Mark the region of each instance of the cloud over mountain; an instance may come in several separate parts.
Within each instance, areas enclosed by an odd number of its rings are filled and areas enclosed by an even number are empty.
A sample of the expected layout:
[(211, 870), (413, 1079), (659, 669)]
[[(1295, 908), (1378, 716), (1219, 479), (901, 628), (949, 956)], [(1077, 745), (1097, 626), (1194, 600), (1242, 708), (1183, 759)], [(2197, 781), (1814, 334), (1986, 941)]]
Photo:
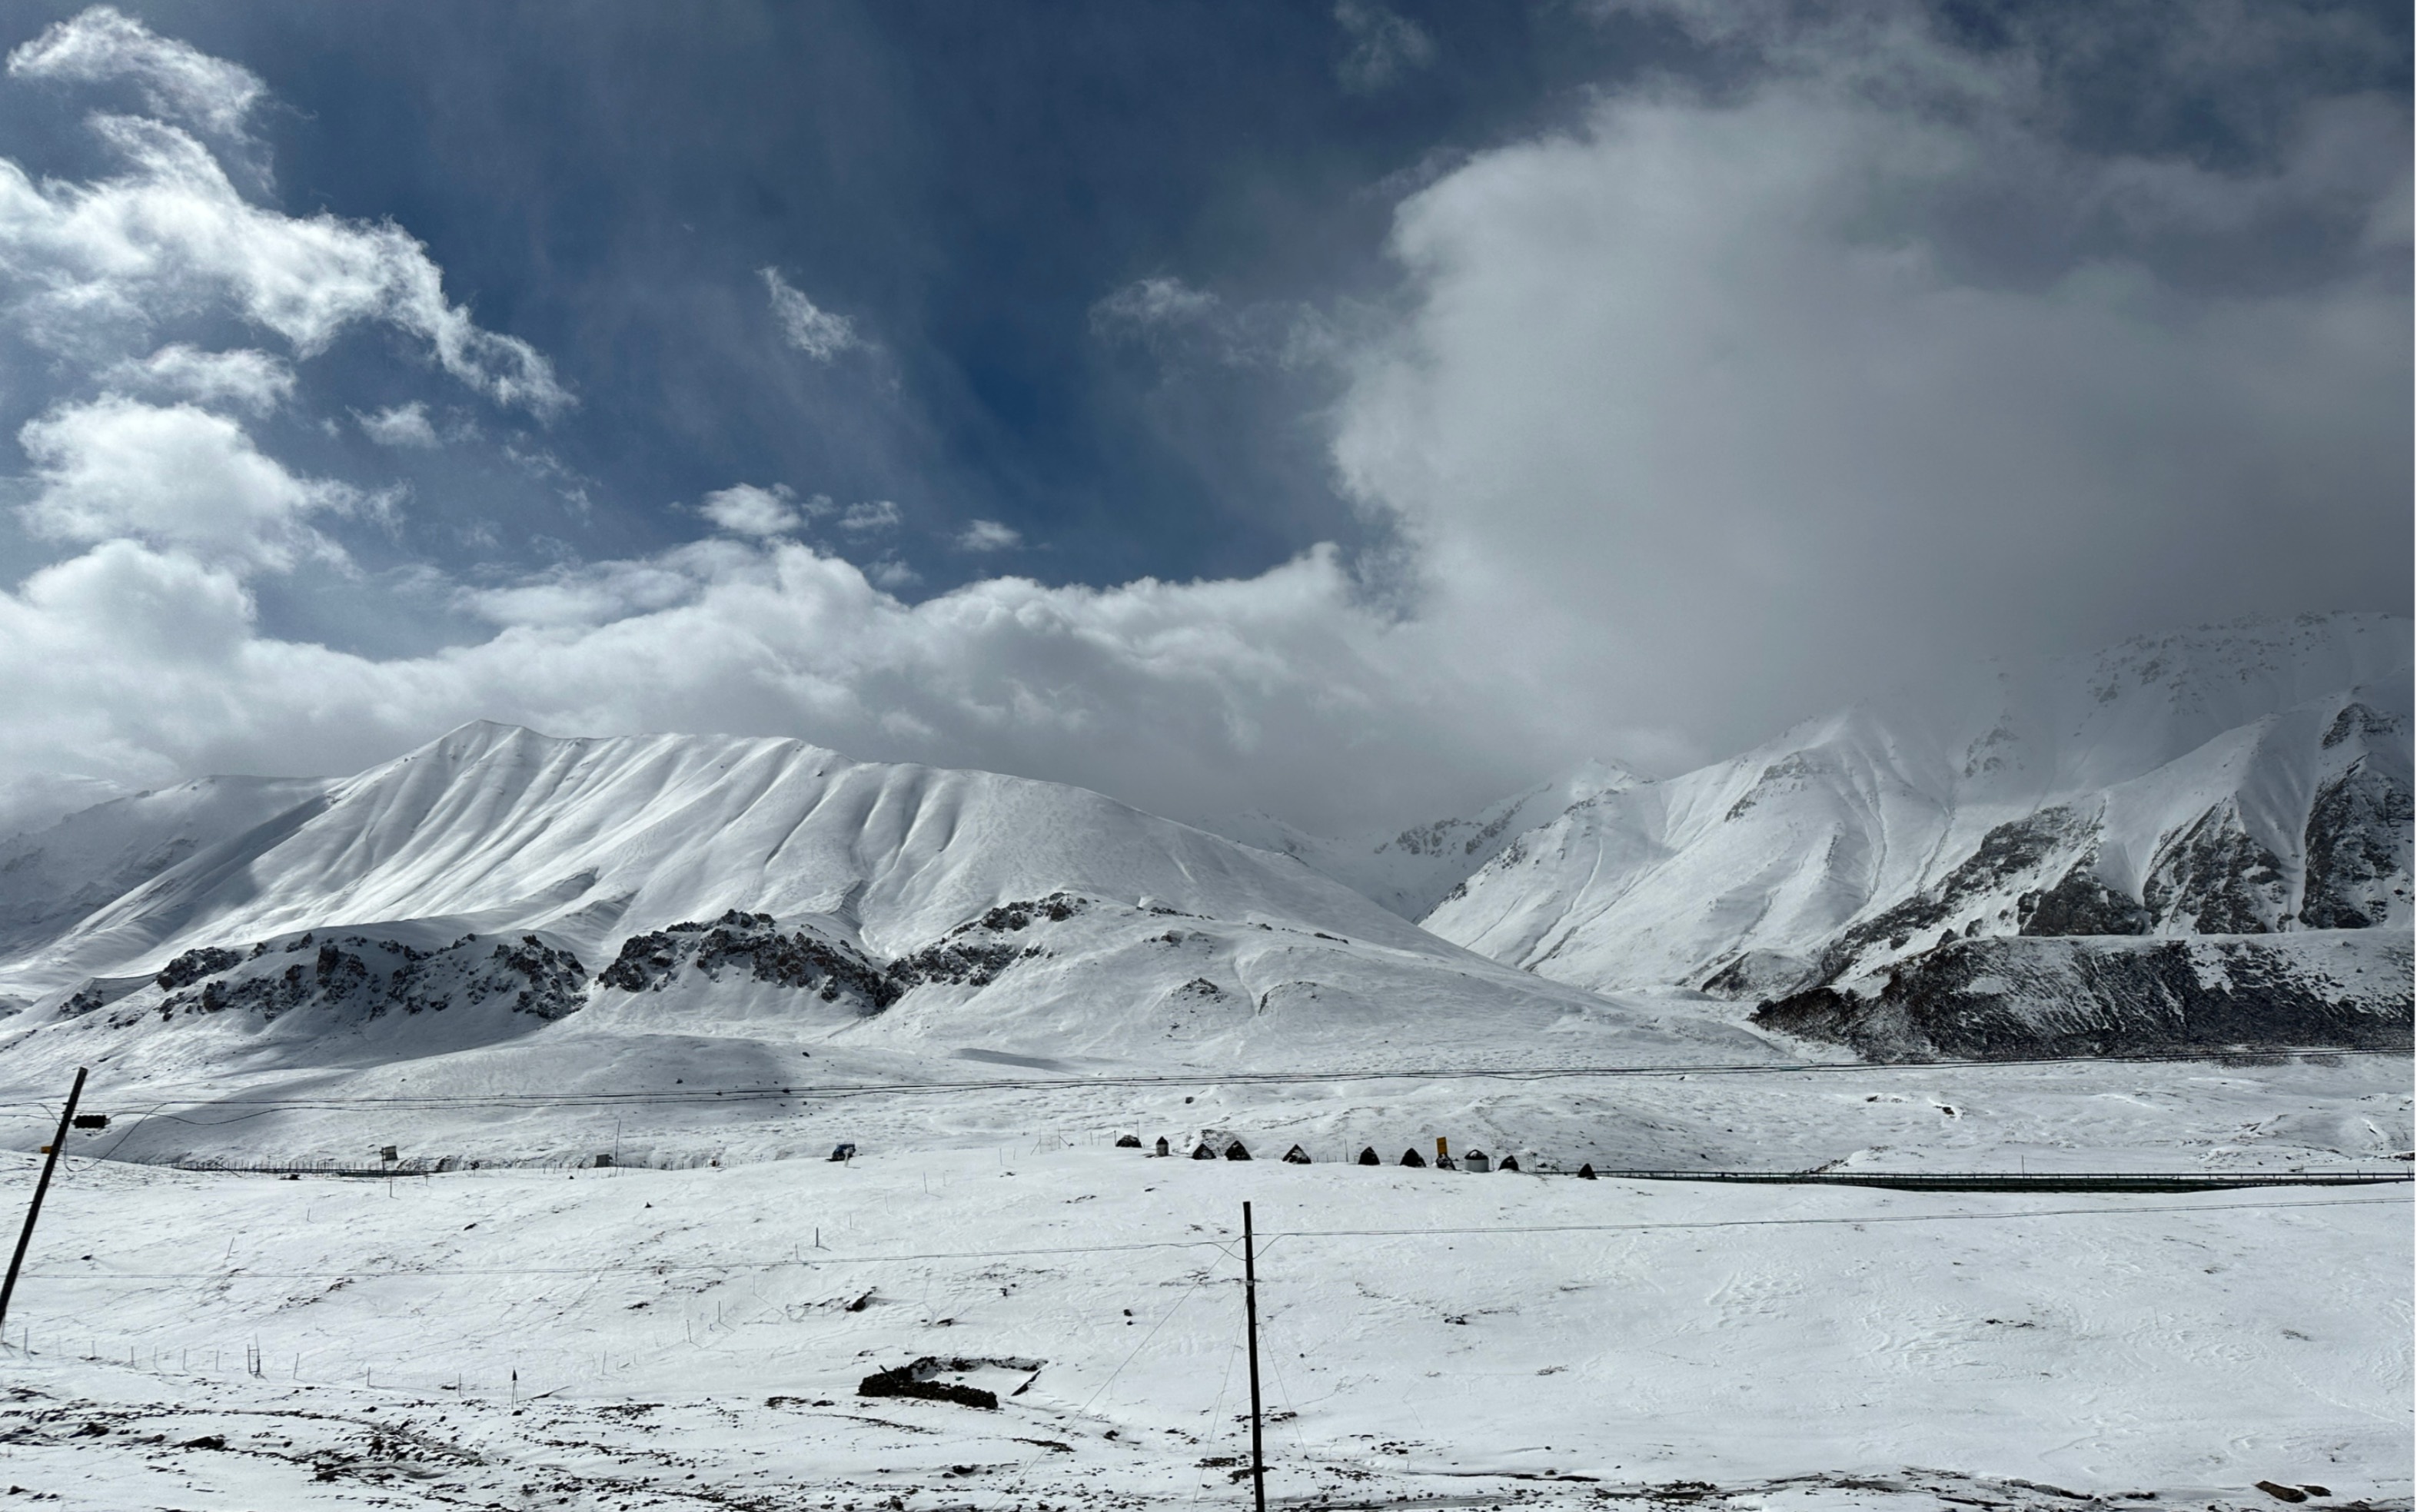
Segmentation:
[[(529, 429), (572, 413), (571, 360), (476, 318), (410, 227), (273, 204), (191, 129), (230, 134), (264, 99), (254, 75), (99, 8), (20, 48), (8, 89), (131, 82), (151, 113), (92, 116), (104, 167), (63, 177), (0, 158), (0, 286), (8, 332), (54, 365), (21, 444), (10, 585), (0, 589), (0, 774), (151, 784), (200, 770), (349, 770), (477, 717), (577, 733), (670, 729), (800, 735), (853, 754), (1048, 776), (1190, 817), (1257, 807), (1338, 827), (1498, 792), (1593, 751), (1665, 767), (1743, 744), (1852, 688), (1991, 650), (2070, 649), (2150, 626), (2262, 611), (2406, 605), (2407, 151), (2403, 104), (2319, 89), (2278, 115), (2269, 150), (2217, 165), (2155, 147), (2082, 141), (2061, 127), (2050, 38), (1978, 53), (1909, 11), (1868, 23), (1740, 21), (1716, 41), (1741, 61), (1721, 88), (1667, 80), (1608, 90), (1565, 126), (1455, 158), (1400, 204), (1390, 245), (1397, 288), (1330, 323), (1298, 300), (1258, 300), (1277, 334), (1317, 326), (1316, 362), (1341, 379), (1323, 435), (1374, 543), (1357, 553), (1328, 544), (1221, 571), (1089, 582), (981, 574), (1056, 560), (1069, 535), (981, 503), (828, 485), (753, 467), (655, 501), (686, 538), (533, 542), (539, 565), (369, 555), (366, 541), (433, 500), (395, 484), (395, 469), (472, 454), (559, 489), (566, 519), (586, 519), (593, 464)], [(1162, 271), (1064, 312), (1109, 333), (1205, 328), (1221, 353), (1277, 351), (1198, 284)], [(733, 275), (752, 342), (770, 325), (811, 378), (864, 337), (752, 253)], [(433, 390), (334, 398), (324, 359), (368, 336)], [(462, 401), (437, 448), (427, 391)], [(975, 574), (916, 600), (920, 567)], [(490, 548), (498, 533), (474, 512), (450, 528)], [(1369, 6), (1353, 36), (1402, 38)], [(2004, 206), (2039, 234), (2014, 247)]]

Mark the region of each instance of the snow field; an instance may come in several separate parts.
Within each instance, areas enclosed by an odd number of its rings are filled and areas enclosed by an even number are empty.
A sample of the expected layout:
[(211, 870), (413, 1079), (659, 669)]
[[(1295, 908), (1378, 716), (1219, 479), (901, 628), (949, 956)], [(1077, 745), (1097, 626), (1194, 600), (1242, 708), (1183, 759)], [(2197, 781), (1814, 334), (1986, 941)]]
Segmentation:
[[(1733, 1505), (1929, 1505), (1941, 1488), (2005, 1505), (2048, 1497), (2008, 1481), (2225, 1505), (2260, 1504), (2256, 1479), (2324, 1484), (2337, 1498), (2409, 1496), (2410, 1210), (2405, 1188), (2114, 1198), (1713, 1187), (1144, 1158), (1132, 1150), (874, 1149), (848, 1166), (807, 1159), (686, 1171), (491, 1172), (384, 1183), (215, 1176), (74, 1160), (55, 1190), (9, 1326), (16, 1395), (0, 1414), (12, 1482), (72, 1506), (634, 1505), (1172, 1505), (1240, 1500), (1224, 1458), (1243, 1454), (1239, 1204), (1255, 1204), (1272, 1498), (1387, 1504), (1443, 1496), (1580, 1502), (1691, 1480)], [(861, 1376), (926, 1355), (1044, 1362), (991, 1373), (1002, 1410), (855, 1397)], [(32, 1162), (8, 1156), (8, 1187), (23, 1191)]]
[[(871, 1152), (1103, 1144), (1121, 1129), (1176, 1143), (1214, 1126), (1269, 1159), (1298, 1142), (1320, 1163), (1345, 1159), (1371, 1144), (1389, 1164), (1413, 1144), (1431, 1154), (1434, 1136), (1562, 1168), (1803, 1170), (1817, 1166), (1980, 1171), (2328, 1169), (2387, 1161), (2417, 1144), (2407, 1060), (2353, 1054), (2255, 1066), (2178, 1062), (1817, 1068), (1597, 1077), (1535, 1074), (1377, 1075), (1343, 1064), (1332, 1081), (1264, 1083), (1234, 1071), (1079, 1061), (1031, 1066), (975, 1049), (947, 1058), (711, 1036), (564, 1034), (576, 1021), (517, 1043), (357, 1069), (170, 1083), (96, 1067), (87, 1103), (116, 1117), (105, 1134), (76, 1136), (75, 1151), (129, 1160), (365, 1161), (388, 1143), (411, 1157), (499, 1163), (587, 1164), (608, 1152), (626, 1164), (673, 1167), (821, 1157), (844, 1139)], [(0, 1146), (31, 1152), (51, 1136), (42, 1109), (64, 1084), (21, 1077), (0, 1087)], [(792, 1086), (793, 1098), (715, 1099), (710, 1090)], [(1170, 1080), (1143, 1085), (1087, 1085), (1085, 1078), (1147, 1070)], [(249, 1101), (275, 1097), (331, 1099), (327, 1106), (266, 1108)], [(555, 1107), (541, 1097), (595, 1096), (593, 1106)], [(1467, 1052), (1431, 1045), (1430, 1065)]]

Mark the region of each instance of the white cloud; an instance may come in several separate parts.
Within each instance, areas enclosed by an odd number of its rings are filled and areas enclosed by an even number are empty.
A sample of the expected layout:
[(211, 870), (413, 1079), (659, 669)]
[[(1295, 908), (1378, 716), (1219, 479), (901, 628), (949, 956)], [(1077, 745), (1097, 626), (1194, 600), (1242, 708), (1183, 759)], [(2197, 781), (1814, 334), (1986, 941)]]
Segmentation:
[(1096, 301), (1090, 310), (1090, 329), (1102, 339), (1136, 340), (1163, 355), (1184, 351), (1204, 352), (1217, 361), (1231, 367), (1271, 367), (1287, 370), (1332, 365), (1346, 345), (1333, 318), (1310, 305), (1290, 301), (1258, 301), (1234, 305), (1172, 276), (1156, 276), (1127, 284)]
[(1415, 23), (1371, 0), (1337, 0), (1333, 16), (1353, 44), (1338, 67), (1337, 76), (1347, 91), (1372, 95), (1389, 86), (1407, 73), (1431, 65), (1437, 53), (1432, 38)]
[(994, 578), (909, 606), (885, 593), (854, 566), (795, 542), (718, 539), (641, 560), (565, 568), (464, 599), (501, 627), (489, 639), (422, 657), (377, 659), (264, 634), (239, 578), (175, 552), (114, 540), (0, 594), (0, 771), (76, 771), (143, 786), (190, 771), (350, 771), (471, 718), (500, 718), (562, 733), (692, 730), (799, 734), (861, 758), (925, 761), (1037, 775), (1091, 785), (1160, 809), (1200, 815), (1245, 807), (1275, 789), (1343, 810), (1395, 797), (1391, 760), (1372, 778), (1372, 757), (1415, 748), (1430, 761), (1468, 761), (1478, 739), (1450, 725), (1432, 730), (1431, 699), (1452, 700), (1425, 633), (1362, 612), (1336, 553), (1323, 549), (1251, 580), (1176, 584), (1145, 580), (1104, 590)]
[(777, 483), (768, 489), (741, 483), (708, 494), (699, 503), (699, 511), (722, 530), (745, 536), (765, 537), (777, 536), (796, 530), (804, 521), (794, 491), (786, 485)]
[(971, 522), (957, 537), (957, 544), (963, 550), (979, 552), (992, 552), (1015, 549), (1024, 544), (1020, 531), (998, 522), (978, 519)]
[(875, 586), (890, 593), (897, 593), (920, 585), (923, 581), (921, 575), (893, 556), (881, 558), (864, 568), (868, 580)]
[(902, 512), (893, 501), (879, 500), (850, 504), (837, 521), (838, 527), (844, 532), (860, 535), (897, 529), (903, 522)]
[[(1482, 152), (1436, 177), (1397, 218), (1398, 325), (1329, 332), (1350, 383), (1336, 414), (1335, 465), (1362, 506), (1398, 530), (1405, 591), (1382, 598), (1327, 546), (1248, 579), (1082, 587), (996, 576), (910, 604), (913, 572), (890, 554), (864, 568), (784, 537), (818, 516), (872, 536), (874, 516), (778, 487), (735, 486), (699, 504), (722, 535), (646, 557), (563, 566), (468, 587), (419, 582), (489, 631), (428, 656), (372, 657), (265, 627), (248, 575), (337, 558), (312, 522), (375, 502), (287, 469), (202, 402), (274, 403), (291, 374), (158, 354), (109, 381), (197, 401), (65, 403), (27, 427), (26, 524), (83, 551), (0, 592), (0, 779), (38, 772), (140, 786), (207, 770), (345, 772), (475, 717), (585, 734), (677, 729), (801, 735), (857, 756), (984, 767), (1084, 783), (1183, 817), (1256, 807), (1337, 825), (1487, 796), (1591, 749), (1663, 764), (1765, 735), (1780, 711), (1818, 708), (1922, 661), (2262, 609), (2330, 608), (2356, 582), (2391, 608), (2406, 597), (2407, 154), (2395, 104), (2342, 105), (2278, 168), (2227, 174), (2168, 160), (2079, 160), (2039, 134), (2014, 63), (1944, 85), (1918, 37), (1847, 48), (1792, 41), (1788, 60), (1707, 100), (1664, 85), (1606, 98), (1567, 133)], [(354, 320), (391, 321), (498, 398), (552, 376), (474, 342), (446, 359), (437, 270), (403, 231), (279, 217), (244, 205), (183, 134), (123, 121), (108, 126), (136, 166), (120, 180), (59, 187), (0, 169), (0, 261), (22, 312), (53, 323), (61, 348), (220, 297), (307, 353)], [(2203, 295), (2159, 276), (2145, 257), (2096, 252), (2017, 276), (1975, 267), (1953, 240), (1953, 215), (1975, 198), (2151, 237), (2337, 214), (2379, 228), (2368, 266)], [(1173, 279), (1102, 300), (1102, 326), (1226, 334), (1241, 313)], [(824, 359), (854, 331), (796, 295)], [(1006, 524), (975, 521), (957, 543), (980, 552), (1021, 544)], [(509, 453), (567, 490), (578, 479), (540, 447)]]
[(116, 386), (151, 390), (189, 399), (200, 404), (229, 403), (265, 416), (292, 399), (296, 385), (295, 372), (285, 361), (253, 348), (207, 353), (186, 343), (171, 343), (143, 358), (122, 360), (104, 372), (105, 380)]
[(2145, 629), (2254, 612), (2406, 604), (2405, 552), (2391, 580), (2313, 542), (2407, 543), (2409, 298), (2405, 258), (2380, 257), (2273, 285), (2197, 293), (2121, 247), (2075, 250), (2052, 267), (1992, 268), (1957, 229), (1976, 207), (2019, 206), (2028, 234), (2138, 216), (2128, 244), (2155, 247), (2288, 202), (2300, 233), (2395, 195), (2408, 179), (2406, 121), (2398, 107), (2358, 112), (2354, 152), (2318, 117), (2333, 144), (2231, 176), (2166, 159), (2080, 158), (2038, 134), (2023, 61), (1937, 56), (1923, 35), (1795, 39), (1788, 68), (1717, 99), (1664, 87), (1607, 98), (1575, 130), (1481, 154), (1401, 206), (1393, 238), (1411, 313), (1404, 326), (1358, 352), (1334, 454), (1355, 496), (1404, 530), (1423, 591), (1414, 612), (1458, 628), (1466, 654), (1528, 669), (1573, 716), (1560, 745), (1620, 749), (1623, 724), (1689, 728), (1716, 751), (1876, 687), (1985, 655), (2079, 649)]
[(249, 113), (266, 91), (261, 80), (240, 65), (206, 54), (181, 41), (161, 38), (109, 6), (97, 6), (51, 27), (9, 53), (7, 71), (14, 77), (95, 82), (124, 78), (137, 81), (151, 110), (227, 136), (242, 136)]
[(188, 133), (152, 120), (103, 115), (93, 126), (130, 166), (126, 174), (90, 184), (36, 183), (13, 161), (0, 160), (0, 277), (16, 292), (18, 311), (35, 336), (69, 348), (90, 341), (98, 325), (134, 325), (215, 298), (227, 298), (245, 318), (281, 336), (305, 355), (323, 350), (349, 324), (375, 320), (422, 338), (446, 371), (501, 404), (548, 415), (571, 402), (546, 359), (524, 340), (482, 329), (443, 293), (441, 272), (416, 240), (393, 224), (374, 226), (325, 214), (302, 219), (251, 204), (240, 196), (215, 158)]
[(23, 426), (19, 440), (35, 465), (36, 495), (19, 511), (29, 531), (48, 538), (87, 543), (127, 538), (185, 551), (225, 567), (290, 568), (304, 555), (340, 562), (342, 554), (306, 522), (312, 514), (351, 512), (367, 502), (359, 491), (339, 482), (296, 476), (260, 451), (236, 422), (189, 404), (162, 407), (111, 395), (87, 404), (63, 406)]
[(1095, 330), (1111, 331), (1122, 325), (1148, 329), (1194, 323), (1213, 316), (1220, 305), (1214, 294), (1193, 287), (1178, 277), (1158, 276), (1139, 280), (1104, 296), (1093, 306), (1090, 318)]
[(602, 626), (695, 601), (715, 581), (754, 561), (753, 547), (724, 539), (711, 539), (676, 548), (654, 558), (561, 565), (502, 587), (464, 589), (455, 595), (456, 602), (469, 612), (498, 626), (551, 628)]
[(863, 344), (846, 318), (820, 309), (811, 298), (789, 284), (775, 268), (768, 266), (759, 270), (768, 291), (774, 316), (787, 343), (816, 361), (828, 362), (845, 350)]
[(440, 444), (424, 402), (416, 401), (354, 417), (361, 430), (372, 442), (388, 446), (429, 448)]

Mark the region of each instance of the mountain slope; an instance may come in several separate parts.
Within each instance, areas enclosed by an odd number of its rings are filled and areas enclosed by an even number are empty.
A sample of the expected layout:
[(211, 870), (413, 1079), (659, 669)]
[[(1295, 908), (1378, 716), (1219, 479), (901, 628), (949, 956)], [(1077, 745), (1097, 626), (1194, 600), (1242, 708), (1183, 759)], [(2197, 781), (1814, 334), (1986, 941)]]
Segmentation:
[(1216, 825), (1217, 832), (1244, 844), (1289, 855), (1407, 919), (1421, 919), (1467, 879), (1524, 833), (1546, 823), (1573, 806), (1636, 786), (1641, 779), (1615, 764), (1596, 759), (1483, 808), (1472, 815), (1442, 818), (1406, 828), (1336, 839), (1313, 835), (1263, 812), (1243, 813)]
[(1600, 990), (1680, 984), (1749, 999), (1878, 977), (1950, 940), (2004, 936), (2259, 934), (2292, 929), (2409, 928), (2409, 623), (2385, 616), (2344, 615), (2221, 627), (2137, 640), (2023, 677), (2003, 673), (1946, 697), (1873, 702), (1802, 726), (1742, 756), (1674, 779), (1604, 795), (1519, 837), (1424, 919), (1431, 931), (1538, 974)]
[(38, 1005), (6, 1024), (10, 1067), (114, 1056), (115, 1071), (157, 1076), (353, 1067), (582, 1040), (613, 1066), (679, 1062), (666, 1040), (755, 1046), (834, 1042), (919, 1055), (972, 1051), (1046, 1060), (1070, 1054), (1179, 1064), (1417, 1059), (1484, 1036), (1510, 1059), (1547, 1054), (1574, 1033), (1609, 1053), (1652, 1059), (1769, 1058), (1764, 1042), (1736, 1028), (1634, 1012), (1467, 953), (1300, 865), (1069, 787), (980, 773), (859, 763), (793, 741), (688, 735), (565, 741), (497, 725), (473, 725), (355, 779), (295, 787), (291, 808), (182, 855), (0, 966), (0, 989)]
[(152, 877), (309, 806), (333, 784), (324, 779), (209, 778), (97, 805), (43, 828), (0, 840), (0, 960), (38, 945)]
[(876, 950), (908, 948), (994, 905), (1067, 888), (1241, 919), (1258, 911), (1412, 947), (1428, 943), (1415, 929), (1314, 872), (1077, 789), (980, 773), (857, 763), (800, 742), (703, 735), (564, 741), (509, 727), (477, 723), (360, 776), (319, 787), (235, 854), (207, 847), (164, 869), (10, 967), (20, 979), (151, 969), (205, 937), (261, 938), (297, 929), (437, 916), (553, 931), (591, 949), (630, 933), (729, 911), (834, 915)]

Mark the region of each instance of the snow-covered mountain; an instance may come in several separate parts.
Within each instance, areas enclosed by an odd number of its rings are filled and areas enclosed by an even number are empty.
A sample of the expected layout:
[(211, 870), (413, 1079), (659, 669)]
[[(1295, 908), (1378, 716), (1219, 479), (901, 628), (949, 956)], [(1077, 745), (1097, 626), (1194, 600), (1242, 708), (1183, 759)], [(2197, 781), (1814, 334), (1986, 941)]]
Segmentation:
[(2136, 640), (2024, 676), (2003, 672), (1949, 695), (1870, 702), (1801, 726), (1741, 756), (1674, 779), (1609, 792), (1515, 838), (1423, 919), (1430, 931), (1542, 975), (1600, 990), (1677, 984), (1751, 1000), (1833, 985), (1878, 984), (1903, 964), (1957, 942), (2002, 937), (2266, 935), (2288, 930), (2374, 930), (2405, 956), (2410, 919), (2410, 624), (2392, 616), (2340, 615), (2230, 625)]
[(1665, 1024), (1463, 951), (1302, 866), (1074, 788), (989, 774), (859, 763), (795, 741), (690, 735), (570, 740), (479, 723), (350, 779), (278, 785), (223, 779), (107, 807), (9, 843), (8, 866), (84, 907), (80, 916), (20, 902), (0, 990), (25, 1007), (0, 1024), (6, 1058), (110, 1055), (150, 1071), (373, 1061), (467, 1050), (542, 1033), (845, 1038), (911, 1051), (1197, 1061), (1432, 1055), (1434, 1044), (1491, 1036), (1508, 1055), (1543, 1053), (1556, 1030), (1589, 1025), (1645, 1057), (1771, 1054), (1753, 1036), (1701, 1021)]
[(0, 960), (41, 944), (141, 884), (202, 851), (210, 850), (305, 807), (332, 786), (328, 780), (214, 777), (99, 804), (59, 820), (44, 830), (0, 839)]
[(1340, 882), (1405, 918), (1419, 920), (1517, 838), (1578, 805), (1635, 786), (1642, 779), (1614, 763), (1597, 759), (1487, 806), (1471, 815), (1440, 818), (1396, 831), (1387, 830), (1342, 839), (1317, 837), (1267, 813), (1252, 811), (1214, 824), (1215, 831), (1247, 845), (1288, 854), (1324, 875)]

